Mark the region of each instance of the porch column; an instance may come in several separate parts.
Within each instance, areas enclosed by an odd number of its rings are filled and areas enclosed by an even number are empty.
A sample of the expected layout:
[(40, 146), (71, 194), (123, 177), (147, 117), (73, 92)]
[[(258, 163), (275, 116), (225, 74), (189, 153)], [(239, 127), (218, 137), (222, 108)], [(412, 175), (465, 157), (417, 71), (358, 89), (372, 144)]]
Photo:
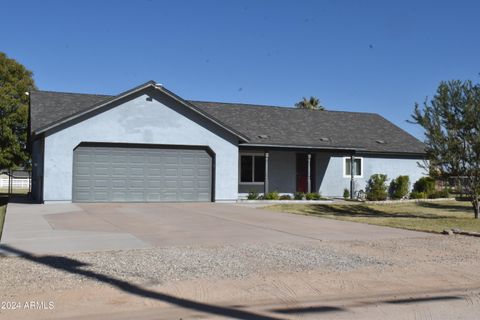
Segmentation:
[(354, 161), (355, 159), (353, 154), (351, 154), (350, 159), (350, 169), (351, 173), (350, 188), (350, 199), (354, 199), (354, 165)]
[(310, 152), (307, 156), (307, 192), (310, 193), (311, 193), (311, 156)]
[(265, 172), (264, 189), (264, 194), (266, 194), (269, 192), (269, 188), (268, 171), (269, 153), (270, 152), (265, 152)]

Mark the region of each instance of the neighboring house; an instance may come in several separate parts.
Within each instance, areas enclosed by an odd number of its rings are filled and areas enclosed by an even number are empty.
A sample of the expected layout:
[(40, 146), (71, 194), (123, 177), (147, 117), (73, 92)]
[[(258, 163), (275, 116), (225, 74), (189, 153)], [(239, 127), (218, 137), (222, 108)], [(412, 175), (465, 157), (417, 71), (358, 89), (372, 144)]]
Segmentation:
[(77, 202), (150, 202), (173, 201), (234, 201), (251, 191), (277, 191), (281, 193), (317, 191), (326, 196), (342, 196), (344, 188), (351, 188), (351, 180), (356, 190), (364, 189), (370, 174), (385, 173), (390, 179), (400, 175), (409, 175), (412, 182), (422, 176), (422, 171), (416, 163), (424, 158), (424, 145), (412, 136), (377, 114), (352, 112), (316, 111), (288, 108), (226, 103), (187, 101), (152, 81), (116, 96), (96, 95), (39, 91), (31, 91), (30, 120), (33, 170), (32, 181), (34, 198), (40, 202), (70, 201)]

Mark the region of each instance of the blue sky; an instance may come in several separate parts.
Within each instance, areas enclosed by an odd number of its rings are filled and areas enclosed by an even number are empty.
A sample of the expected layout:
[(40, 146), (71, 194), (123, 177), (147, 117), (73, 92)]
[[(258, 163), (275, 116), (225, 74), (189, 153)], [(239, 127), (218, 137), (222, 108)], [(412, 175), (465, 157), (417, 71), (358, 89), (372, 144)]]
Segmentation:
[(317, 96), (328, 109), (379, 113), (416, 136), (422, 137), (420, 128), (407, 123), (415, 102), (423, 102), (427, 96), (432, 96), (441, 80), (466, 79), (480, 82), (479, 1), (235, 1), (47, 1), (9, 1), (1, 0), (0, 49), (32, 70), (38, 87), (43, 90), (94, 93), (116, 94), (149, 80), (155, 80), (186, 99), (237, 102), (291, 106), (304, 96)]

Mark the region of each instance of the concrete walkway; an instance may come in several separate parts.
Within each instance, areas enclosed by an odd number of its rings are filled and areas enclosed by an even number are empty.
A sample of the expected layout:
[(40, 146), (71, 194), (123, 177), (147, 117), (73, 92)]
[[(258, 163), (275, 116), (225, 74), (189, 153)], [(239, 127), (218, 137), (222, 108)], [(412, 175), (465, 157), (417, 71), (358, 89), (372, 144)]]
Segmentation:
[(26, 204), (9, 204), (1, 243), (36, 254), (131, 249), (168, 246), (179, 246), (212, 245), (265, 242), (285, 242), (339, 240), (369, 240), (412, 237), (425, 237), (429, 234), (397, 229), (276, 212), (231, 204), (201, 203), (186, 203), (182, 204), (52, 204), (48, 205)]

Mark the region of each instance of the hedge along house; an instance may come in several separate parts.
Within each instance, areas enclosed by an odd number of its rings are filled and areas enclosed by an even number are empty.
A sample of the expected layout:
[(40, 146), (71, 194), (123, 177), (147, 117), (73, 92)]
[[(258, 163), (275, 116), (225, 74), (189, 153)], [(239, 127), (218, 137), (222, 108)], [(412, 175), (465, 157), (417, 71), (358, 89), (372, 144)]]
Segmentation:
[(184, 100), (162, 86), (151, 81), (116, 96), (36, 91), (30, 93), (30, 136), (32, 155), (32, 195), (39, 202), (137, 202), (234, 201), (252, 191), (262, 192), (277, 191), (281, 193), (318, 192), (325, 196), (342, 196), (344, 188), (357, 190), (362, 189), (372, 173), (385, 173), (392, 179), (399, 175), (408, 175), (413, 182), (424, 174), (417, 164), (424, 156), (424, 144), (377, 114), (351, 112), (317, 111), (290, 108)]

